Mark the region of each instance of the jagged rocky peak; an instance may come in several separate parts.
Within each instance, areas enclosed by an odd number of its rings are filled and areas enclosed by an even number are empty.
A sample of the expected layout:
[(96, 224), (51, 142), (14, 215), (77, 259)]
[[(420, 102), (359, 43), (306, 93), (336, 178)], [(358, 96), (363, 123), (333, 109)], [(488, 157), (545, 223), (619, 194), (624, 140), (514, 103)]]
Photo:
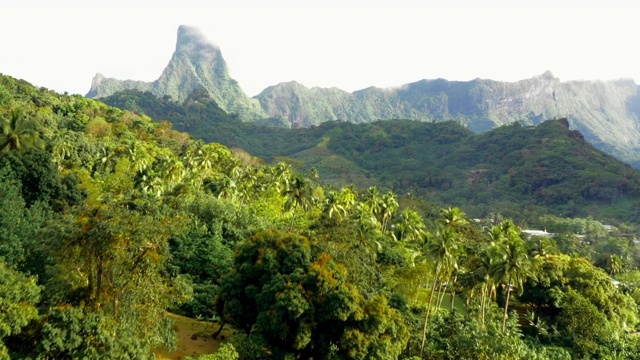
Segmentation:
[(104, 75), (100, 73), (96, 73), (96, 74), (92, 80), (91, 89), (97, 88), (105, 79), (105, 77)]
[(106, 97), (119, 91), (130, 89), (136, 89), (142, 91), (149, 91), (157, 96), (168, 95), (180, 102), (184, 101), (194, 89), (205, 89), (213, 100), (225, 111), (237, 114), (242, 120), (252, 120), (266, 117), (266, 113), (261, 109), (258, 101), (248, 97), (229, 73), (227, 65), (222, 56), (220, 48), (206, 38), (198, 28), (182, 25), (178, 27), (177, 35), (176, 48), (168, 64), (158, 79), (152, 82), (148, 82), (107, 78), (99, 74), (94, 77), (90, 91), (86, 96), (95, 98)]
[(539, 76), (540, 78), (549, 79), (551, 80), (556, 79), (552, 72), (548, 70)]
[(198, 28), (185, 25), (180, 25), (177, 32), (176, 52), (180, 52), (195, 53), (200, 52), (202, 56), (207, 53), (213, 53), (220, 54), (220, 47), (208, 40)]

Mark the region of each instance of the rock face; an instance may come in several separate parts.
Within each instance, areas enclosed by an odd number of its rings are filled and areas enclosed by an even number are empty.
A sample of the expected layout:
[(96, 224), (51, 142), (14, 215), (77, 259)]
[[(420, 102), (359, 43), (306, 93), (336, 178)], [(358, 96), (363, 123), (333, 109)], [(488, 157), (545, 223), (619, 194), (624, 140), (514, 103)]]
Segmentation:
[(204, 88), (222, 109), (230, 113), (237, 113), (243, 121), (266, 117), (256, 100), (249, 98), (243, 91), (235, 80), (230, 77), (227, 65), (222, 56), (220, 49), (206, 40), (197, 29), (183, 25), (179, 27), (175, 51), (169, 63), (159, 78), (151, 83), (129, 80), (124, 81), (105, 77), (99, 74), (94, 77), (91, 88), (86, 96), (93, 98), (105, 97), (122, 90), (135, 89), (142, 91), (149, 91), (158, 96), (168, 95), (181, 102), (196, 88)]
[(266, 89), (256, 97), (270, 117), (287, 119), (294, 127), (306, 127), (330, 120), (343, 120), (360, 123), (383, 119), (411, 119), (429, 121), (454, 120), (462, 123), (473, 131), (480, 132), (517, 121), (527, 125), (535, 125), (544, 120), (563, 117), (567, 117), (572, 128), (578, 130), (598, 148), (640, 167), (640, 88), (631, 80), (601, 81), (581, 81), (561, 82), (547, 71), (540, 76), (512, 83), (478, 79), (466, 82), (448, 81), (443, 79), (423, 80), (393, 89), (381, 89), (373, 87), (349, 93), (338, 89), (308, 88), (296, 83), (283, 83)]

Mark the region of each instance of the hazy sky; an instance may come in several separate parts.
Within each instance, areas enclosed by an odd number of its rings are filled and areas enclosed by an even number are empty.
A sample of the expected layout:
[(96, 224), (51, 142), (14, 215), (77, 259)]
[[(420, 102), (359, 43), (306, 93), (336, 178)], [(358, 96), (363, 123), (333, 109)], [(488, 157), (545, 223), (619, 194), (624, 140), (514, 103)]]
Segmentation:
[(168, 62), (174, 49), (177, 29), (180, 24), (198, 27), (210, 41), (219, 46), (233, 76), (251, 97), (270, 85), (295, 80), (307, 86), (336, 87), (351, 91), (371, 86), (390, 87), (423, 79), (471, 80), (478, 77), (507, 81), (515, 81), (541, 74), (549, 69), (560, 80), (632, 78), (640, 84), (640, 5), (640, 1), (548, 1), (542, 0), (520, 1), (428, 1), (376, 0), (274, 1), (191, 1), (169, 0), (123, 1), (70, 0), (66, 1), (0, 0), (0, 72), (58, 91), (85, 94), (96, 72), (115, 78), (151, 81), (157, 79)]

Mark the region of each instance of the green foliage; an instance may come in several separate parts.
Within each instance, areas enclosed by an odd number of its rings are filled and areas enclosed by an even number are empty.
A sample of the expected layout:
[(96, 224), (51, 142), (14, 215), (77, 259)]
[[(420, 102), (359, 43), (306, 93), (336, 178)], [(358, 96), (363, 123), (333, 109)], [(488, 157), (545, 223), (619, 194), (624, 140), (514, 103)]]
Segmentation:
[(540, 319), (546, 323), (545, 327), (556, 329), (557, 333), (536, 330), (537, 336), (545, 341), (562, 346), (570, 346), (579, 357), (586, 357), (625, 349), (625, 332), (634, 328), (638, 322), (638, 307), (631, 297), (620, 292), (614, 285), (610, 277), (603, 271), (582, 258), (563, 255), (548, 255), (536, 259), (537, 277), (528, 284), (519, 300), (530, 305)]
[(249, 236), (251, 230), (255, 225), (255, 219), (251, 219), (244, 211), (236, 211), (232, 205), (216, 198), (208, 198), (195, 201), (186, 209), (191, 218), (185, 223), (180, 232), (171, 237), (169, 244), (171, 253), (169, 266), (175, 274), (187, 274), (194, 284), (193, 299), (181, 305), (178, 311), (192, 317), (199, 316), (210, 318), (214, 315), (213, 301), (223, 276), (232, 270), (233, 262), (233, 248), (242, 240)]
[(39, 203), (27, 208), (20, 191), (20, 182), (11, 171), (9, 167), (0, 168), (0, 260), (12, 267), (25, 273), (42, 276), (44, 272), (44, 266), (47, 262), (47, 254), (40, 250), (41, 229), (52, 216), (46, 205)]
[(35, 202), (41, 202), (45, 203), (57, 211), (61, 211), (66, 207), (79, 204), (82, 200), (85, 194), (77, 187), (80, 181), (77, 176), (71, 174), (61, 175), (54, 167), (50, 154), (42, 151), (31, 151), (23, 155), (10, 154), (0, 157), (0, 168), (10, 168), (21, 185), (21, 194), (28, 207), (32, 206)]
[[(588, 147), (561, 121), (551, 121), (534, 128), (511, 126), (477, 136), (453, 123), (386, 122), (361, 126), (336, 122), (305, 130), (259, 128), (226, 115), (204, 92), (196, 92), (182, 105), (141, 93), (120, 94), (122, 101), (156, 106), (159, 111), (172, 111), (194, 129), (207, 126), (206, 115), (214, 118), (207, 136), (234, 137), (254, 147), (269, 161), (284, 153), (293, 164), (268, 165), (243, 150), (193, 140), (170, 125), (77, 96), (61, 95), (0, 75), (0, 88), (9, 91), (0, 114), (23, 108), (26, 119), (35, 119), (43, 148), (0, 154), (0, 262), (6, 264), (8, 290), (0, 293), (7, 300), (34, 284), (36, 290), (24, 300), (26, 315), (0, 336), (8, 354), (17, 358), (149, 358), (156, 346), (171, 346), (173, 333), (164, 313), (168, 309), (233, 325), (238, 333), (218, 355), (224, 358), (406, 358), (420, 354), (423, 339), (426, 358), (542, 358), (565, 359), (569, 357), (638, 358), (637, 354), (640, 293), (636, 273), (627, 271), (640, 263), (640, 247), (632, 241), (636, 228), (617, 222), (611, 230), (592, 218), (566, 218), (573, 215), (633, 206), (637, 180), (635, 173)], [(499, 214), (516, 212), (531, 225), (557, 233), (554, 238), (522, 239), (516, 223)], [(324, 157), (317, 169), (337, 184), (356, 178), (358, 186), (337, 188), (318, 184), (317, 171), (304, 171), (315, 155)], [(456, 206), (441, 209), (421, 196), (444, 203), (462, 203), (475, 215), (493, 209), (482, 222), (472, 221)], [(583, 182), (576, 192), (573, 176)]]
[(31, 118), (26, 117), (23, 109), (18, 107), (14, 107), (9, 114), (4, 116), (0, 115), (0, 154), (6, 153), (13, 150), (24, 152), (28, 149), (42, 147), (43, 144), (39, 135), (37, 123)]
[[(546, 358), (536, 354), (543, 349), (535, 349), (525, 342), (519, 330), (515, 317), (511, 317), (505, 330), (500, 329), (500, 312), (496, 309), (489, 312), (487, 326), (483, 327), (476, 319), (465, 319), (462, 315), (455, 313), (446, 314), (445, 312), (438, 313), (430, 326), (430, 335), (426, 348), (426, 359), (530, 359), (541, 359)], [(555, 359), (570, 359), (569, 353), (561, 351), (565, 355)]]
[(325, 253), (314, 256), (307, 238), (295, 235), (266, 232), (255, 235), (240, 247), (235, 258), (235, 269), (224, 280), (219, 301), (223, 316), (235, 327), (253, 335), (260, 336), (278, 357), (287, 354), (298, 354), (302, 356), (327, 356), (333, 352), (352, 358), (383, 357), (396, 357), (404, 347), (403, 340), (406, 336), (406, 329), (399, 314), (388, 306), (385, 297), (377, 297), (366, 301), (353, 285), (346, 282), (346, 271), (344, 267), (336, 263)]
[[(339, 121), (329, 122), (307, 129), (268, 128), (227, 119), (213, 104), (200, 109), (168, 102), (148, 94), (125, 92), (106, 99), (107, 103), (147, 113), (157, 118), (170, 120), (177, 128), (197, 134), (207, 141), (216, 141), (231, 147), (238, 147), (269, 161), (285, 156), (307, 168), (316, 167), (325, 179), (336, 185), (355, 183), (361, 187), (376, 186), (394, 190), (397, 194), (413, 193), (443, 205), (463, 206), (474, 217), (484, 217), (491, 213), (501, 213), (516, 219), (524, 219), (547, 213), (573, 217), (597, 216), (601, 218), (615, 218), (617, 222), (631, 220), (633, 204), (640, 195), (640, 175), (630, 167), (595, 149), (569, 128), (565, 120), (544, 121), (534, 128), (513, 124), (475, 135), (455, 122), (432, 123), (398, 120), (356, 125)], [(136, 107), (126, 107), (129, 100), (134, 102)]]
[(601, 341), (612, 335), (605, 315), (593, 304), (573, 290), (571, 290), (563, 296), (561, 305), (562, 307), (562, 313), (559, 318), (559, 326), (561, 326), (572, 345), (577, 357), (582, 358), (587, 358), (593, 356), (599, 351), (600, 345), (597, 340)]
[(142, 334), (136, 325), (134, 314), (130, 313), (122, 319), (100, 312), (89, 311), (81, 307), (74, 307), (62, 306), (51, 309), (45, 316), (46, 321), (43, 325), (41, 334), (36, 351), (39, 359), (94, 359), (115, 358), (148, 359), (155, 358), (149, 353), (152, 347), (171, 344), (175, 335), (170, 332), (171, 324), (166, 320), (156, 318), (154, 326), (164, 330), (154, 335), (148, 334)]
[(34, 277), (28, 277), (8, 267), (2, 262), (0, 262), (0, 359), (9, 359), (9, 352), (3, 341), (7, 336), (19, 334), (22, 328), (26, 326), (29, 322), (37, 318), (38, 314), (36, 306), (39, 300), (41, 290)]
[(226, 343), (221, 345), (219, 349), (214, 353), (200, 356), (196, 358), (186, 357), (185, 360), (239, 360), (239, 355), (234, 346), (230, 343)]

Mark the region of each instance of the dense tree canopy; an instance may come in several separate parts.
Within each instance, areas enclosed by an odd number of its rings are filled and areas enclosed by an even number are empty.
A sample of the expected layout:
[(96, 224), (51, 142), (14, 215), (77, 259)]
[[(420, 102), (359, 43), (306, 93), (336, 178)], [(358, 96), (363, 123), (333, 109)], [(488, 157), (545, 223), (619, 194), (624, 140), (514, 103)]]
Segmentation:
[[(6, 76), (0, 76), (0, 118), (3, 125), (0, 159), (0, 358), (73, 359), (151, 359), (159, 347), (171, 348), (177, 336), (166, 311), (215, 322), (232, 330), (219, 351), (200, 358), (231, 359), (504, 359), (637, 358), (640, 293), (640, 245), (636, 243), (637, 225), (619, 221), (606, 227), (587, 204), (607, 205), (637, 192), (636, 176), (585, 145), (558, 120), (535, 129), (513, 126), (475, 137), (457, 125), (392, 122), (358, 126), (336, 122), (305, 131), (267, 128), (293, 149), (286, 156), (310, 149), (330, 160), (307, 172), (303, 155), (278, 159), (263, 136), (253, 153), (195, 139), (175, 128), (204, 126), (245, 144), (258, 139), (258, 130), (221, 111), (210, 98), (196, 92), (184, 105), (138, 93), (121, 94), (123, 100), (149, 101), (160, 120), (164, 111), (174, 113), (185, 123), (157, 122), (146, 116), (77, 96), (61, 95)], [(323, 175), (333, 160), (354, 170), (368, 169), (375, 178), (352, 177), (349, 186), (335, 186), (355, 173)], [(515, 189), (543, 212), (523, 210), (505, 189)], [(521, 231), (527, 224), (549, 230), (548, 237), (529, 236)], [(584, 156), (579, 162), (553, 155), (570, 147)], [(467, 209), (494, 209), (481, 220), (465, 215)], [(441, 208), (423, 197), (450, 203), (469, 198), (459, 206)], [(519, 208), (518, 218), (512, 221), (501, 214), (502, 205), (505, 213)], [(582, 208), (594, 217), (569, 218)], [(573, 177), (583, 182), (576, 193)], [(241, 138), (251, 130), (256, 137)]]

